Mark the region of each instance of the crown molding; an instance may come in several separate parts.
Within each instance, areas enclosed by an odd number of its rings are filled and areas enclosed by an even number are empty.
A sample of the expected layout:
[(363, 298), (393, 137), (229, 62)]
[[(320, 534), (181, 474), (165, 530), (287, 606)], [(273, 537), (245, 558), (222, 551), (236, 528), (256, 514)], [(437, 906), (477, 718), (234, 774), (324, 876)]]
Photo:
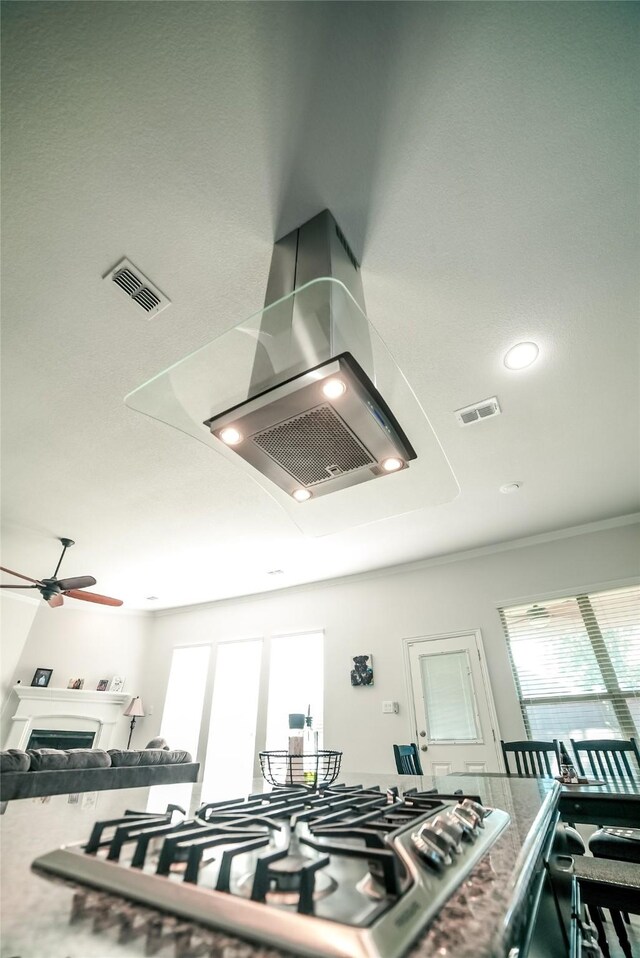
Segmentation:
[(234, 604), (261, 601), (271, 596), (285, 592), (292, 595), (326, 588), (345, 583), (364, 581), (459, 562), (546, 543), (640, 523), (640, 512), (624, 515), (517, 539), (503, 541), (489, 545), (400, 564), (381, 567), (364, 572), (273, 589), (258, 593), (251, 593), (216, 600), (173, 607), (149, 612), (154, 618)]

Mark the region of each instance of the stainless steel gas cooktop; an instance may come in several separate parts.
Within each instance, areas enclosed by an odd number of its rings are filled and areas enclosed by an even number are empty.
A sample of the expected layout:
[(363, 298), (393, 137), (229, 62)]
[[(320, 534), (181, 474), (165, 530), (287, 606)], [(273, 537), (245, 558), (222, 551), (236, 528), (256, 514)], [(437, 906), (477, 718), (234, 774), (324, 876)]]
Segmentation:
[(446, 795), (408, 790), (401, 798), (396, 789), (335, 786), (314, 791), (299, 786), (250, 796), (246, 799), (202, 805), (193, 819), (176, 820), (176, 808), (160, 815), (130, 811), (121, 818), (96, 823), (86, 844), (70, 845), (43, 855), (32, 864), (36, 870), (108, 892), (193, 922), (306, 956), (345, 958), (398, 958), (403, 955), (509, 823), (507, 812), (484, 807), (478, 796)]

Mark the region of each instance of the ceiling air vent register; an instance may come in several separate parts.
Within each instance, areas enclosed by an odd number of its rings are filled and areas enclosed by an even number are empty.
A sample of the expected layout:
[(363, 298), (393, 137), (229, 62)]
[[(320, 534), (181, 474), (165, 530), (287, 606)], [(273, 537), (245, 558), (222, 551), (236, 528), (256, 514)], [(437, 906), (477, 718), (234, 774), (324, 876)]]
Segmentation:
[(170, 300), (153, 284), (147, 279), (141, 271), (125, 258), (118, 263), (105, 277), (117, 286), (121, 290), (149, 316), (155, 316), (170, 304)]
[(459, 409), (455, 411), (455, 415), (458, 421), (461, 426), (467, 426), (472, 424), (501, 414), (501, 410), (496, 396)]

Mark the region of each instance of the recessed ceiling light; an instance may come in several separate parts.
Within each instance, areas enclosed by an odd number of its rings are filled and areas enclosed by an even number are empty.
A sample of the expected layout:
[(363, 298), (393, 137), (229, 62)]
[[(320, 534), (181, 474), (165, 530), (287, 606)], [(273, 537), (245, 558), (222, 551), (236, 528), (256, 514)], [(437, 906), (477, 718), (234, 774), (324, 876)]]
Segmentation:
[(381, 466), (385, 471), (390, 472), (396, 471), (402, 468), (404, 464), (402, 460), (394, 457), (389, 457), (381, 462)]
[(153, 596), (147, 596), (146, 599), (148, 601), (157, 601), (159, 597), (155, 596), (151, 595)]
[(506, 483), (501, 486), (499, 491), (504, 494), (510, 494), (516, 492), (520, 490), (522, 486), (522, 482), (518, 481), (515, 481)]
[(327, 398), (332, 399), (338, 398), (346, 392), (346, 385), (339, 379), (332, 378), (325, 382), (322, 388), (323, 393)]
[(267, 571), (267, 574), (272, 576), (284, 574), (284, 570), (280, 569), (273, 569)]
[(219, 438), (228, 445), (236, 445), (241, 441), (242, 437), (238, 430), (233, 427), (228, 427), (220, 431)]
[(311, 497), (311, 492), (304, 488), (300, 488), (293, 491), (293, 496), (297, 501), (301, 502), (307, 500)]
[(525, 368), (531, 365), (537, 358), (539, 354), (539, 348), (534, 342), (523, 342), (515, 345), (507, 351), (504, 357), (504, 363), (507, 368), (517, 370)]

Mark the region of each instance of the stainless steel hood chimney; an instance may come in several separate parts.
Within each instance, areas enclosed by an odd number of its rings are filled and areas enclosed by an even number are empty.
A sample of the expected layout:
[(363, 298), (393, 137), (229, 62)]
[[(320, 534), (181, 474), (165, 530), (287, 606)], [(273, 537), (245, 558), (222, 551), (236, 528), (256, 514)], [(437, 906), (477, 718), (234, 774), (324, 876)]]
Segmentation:
[[(417, 454), (390, 408), (373, 383), (373, 356), (358, 264), (330, 211), (326, 210), (275, 243), (247, 400), (209, 418), (204, 423), (218, 439), (279, 487), (300, 502), (406, 469)], [(336, 295), (335, 284), (320, 282), (309, 297), (307, 284), (326, 278), (338, 280), (360, 307), (345, 324), (338, 315), (343, 298)], [(271, 312), (267, 307), (280, 300), (285, 308)], [(304, 296), (288, 295), (303, 287), (308, 291)]]

